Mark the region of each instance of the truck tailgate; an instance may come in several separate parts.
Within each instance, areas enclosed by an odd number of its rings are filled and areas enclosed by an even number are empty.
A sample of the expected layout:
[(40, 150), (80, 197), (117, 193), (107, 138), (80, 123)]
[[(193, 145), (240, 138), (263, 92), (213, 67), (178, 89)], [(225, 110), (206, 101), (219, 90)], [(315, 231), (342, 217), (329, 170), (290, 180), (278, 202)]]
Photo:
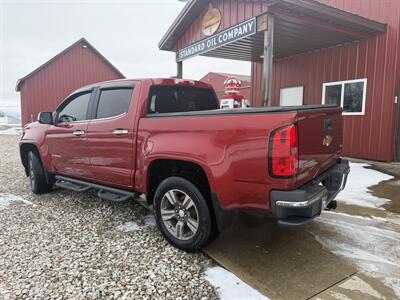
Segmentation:
[(321, 110), (312, 110), (298, 111), (296, 119), (298, 130), (298, 145), (299, 143), (298, 156), (299, 161), (298, 170), (298, 179), (305, 179), (309, 180), (315, 177), (335, 164), (340, 155), (342, 144), (342, 108), (321, 108)]

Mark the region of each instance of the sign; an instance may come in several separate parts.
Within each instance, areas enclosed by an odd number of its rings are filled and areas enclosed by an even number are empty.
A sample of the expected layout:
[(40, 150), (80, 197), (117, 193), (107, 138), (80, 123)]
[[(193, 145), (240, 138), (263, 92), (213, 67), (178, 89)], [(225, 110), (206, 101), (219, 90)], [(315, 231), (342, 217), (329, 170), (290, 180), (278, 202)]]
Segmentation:
[(207, 12), (203, 18), (202, 25), (202, 31), (205, 36), (210, 36), (214, 34), (218, 29), (221, 23), (221, 14), (219, 10), (215, 8), (210, 8)]
[(239, 24), (229, 28), (208, 38), (204, 39), (189, 46), (179, 50), (178, 55), (178, 61), (182, 61), (191, 57), (199, 55), (220, 47), (252, 35), (256, 33), (256, 18), (252, 18)]
[(235, 93), (233, 94), (239, 93), (240, 89), (242, 86), (242, 82), (237, 78), (233, 76), (230, 76), (224, 81), (225, 93), (230, 94)]

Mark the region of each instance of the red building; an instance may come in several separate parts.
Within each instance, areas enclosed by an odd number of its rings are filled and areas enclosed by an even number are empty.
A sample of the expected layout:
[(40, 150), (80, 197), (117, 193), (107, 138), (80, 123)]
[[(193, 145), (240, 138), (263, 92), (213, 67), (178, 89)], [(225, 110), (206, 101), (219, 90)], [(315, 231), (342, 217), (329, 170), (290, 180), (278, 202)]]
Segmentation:
[(244, 96), (245, 99), (250, 99), (251, 95), (251, 76), (246, 75), (232, 74), (223, 73), (215, 72), (210, 72), (200, 79), (200, 81), (202, 81), (212, 85), (219, 99), (225, 94), (225, 90), (224, 83), (226, 79), (230, 76), (233, 76), (237, 78), (242, 82), (242, 86), (240, 89), (240, 94)]
[(400, 79), (400, 0), (256, 0), (252, 1), (236, 0), (192, 0), (187, 4), (159, 43), (159, 49), (176, 52), (178, 71), (178, 76), (182, 75), (182, 61), (197, 55), (247, 61), (252, 62), (252, 88), (251, 99), (254, 106), (334, 103), (344, 108), (344, 137), (343, 154), (347, 156), (386, 161), (400, 160), (399, 99)]
[(82, 38), (48, 61), (26, 76), (18, 80), (16, 90), (20, 92), (21, 102), (21, 117), (23, 126), (28, 123), (36, 120), (37, 116), (40, 111), (51, 111), (55, 110), (62, 100), (72, 92), (80, 87), (93, 83), (102, 81), (125, 78), (123, 74), (119, 71), (99, 52), (86, 40)]

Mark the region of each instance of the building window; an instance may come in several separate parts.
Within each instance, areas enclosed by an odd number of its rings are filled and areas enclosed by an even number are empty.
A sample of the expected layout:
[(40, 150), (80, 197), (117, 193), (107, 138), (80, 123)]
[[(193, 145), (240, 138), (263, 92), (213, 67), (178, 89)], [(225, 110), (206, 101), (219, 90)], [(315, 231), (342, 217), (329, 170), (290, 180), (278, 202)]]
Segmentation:
[(354, 80), (335, 82), (325, 83), (323, 85), (323, 91), (322, 104), (335, 104), (342, 107), (344, 115), (364, 115), (365, 111), (366, 92), (367, 84), (367, 79), (360, 79)]
[(302, 86), (295, 86), (293, 87), (289, 87), (281, 88), (280, 91), (280, 105), (283, 106), (299, 106), (303, 105), (303, 101), (304, 87)]

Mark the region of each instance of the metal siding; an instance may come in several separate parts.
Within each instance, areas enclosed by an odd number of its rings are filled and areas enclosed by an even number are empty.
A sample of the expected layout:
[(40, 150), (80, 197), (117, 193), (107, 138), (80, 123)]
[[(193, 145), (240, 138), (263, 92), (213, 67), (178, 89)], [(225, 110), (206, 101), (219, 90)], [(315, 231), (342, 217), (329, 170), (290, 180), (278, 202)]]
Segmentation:
[[(394, 138), (397, 115), (394, 101), (397, 83), (400, 79), (400, 1), (394, 0), (357, 0), (319, 0), (320, 2), (369, 18), (388, 24), (388, 32), (360, 42), (295, 56), (274, 61), (273, 80), (273, 94), (272, 105), (279, 105), (279, 92), (281, 87), (299, 85), (305, 85), (304, 96), (305, 104), (317, 104), (322, 102), (322, 83), (327, 82), (364, 78), (368, 78), (367, 87), (366, 110), (364, 116), (344, 116), (344, 142), (343, 155), (391, 162), (394, 158)], [(262, 64), (253, 63), (253, 100), (255, 105), (262, 105), (258, 98), (262, 96), (261, 88)]]
[[(252, 1), (234, 0), (212, 0), (211, 5), (221, 11), (222, 17), (221, 24), (217, 32), (223, 31), (223, 30), (252, 17), (257, 15), (266, 10), (266, 2), (259, 0)], [(179, 49), (183, 48), (199, 40), (206, 38), (203, 34), (201, 28), (202, 20), (205, 14), (208, 10), (207, 6), (200, 15), (178, 41), (176, 46), (178, 50)]]
[(253, 63), (252, 66), (252, 106), (254, 107), (258, 107), (262, 106), (262, 72), (263, 64), (261, 63)]
[[(344, 116), (344, 155), (376, 160), (391, 161), (394, 157), (394, 135), (397, 116), (394, 100), (400, 76), (400, 1), (396, 0), (317, 0), (320, 2), (355, 14), (388, 24), (388, 33), (359, 42), (286, 58), (275, 60), (273, 72), (273, 90), (272, 105), (279, 105), (279, 95), (280, 87), (299, 85), (304, 85), (304, 98), (305, 104), (320, 104), (322, 99), (322, 83), (327, 82), (364, 78), (368, 78), (367, 87), (366, 112), (364, 116)], [(266, 1), (222, 0), (213, 0), (211, 5), (221, 10), (223, 19), (219, 31), (257, 15), (266, 10)], [(207, 6), (178, 42), (176, 48), (182, 48), (206, 37), (201, 33), (201, 25), (202, 19), (208, 8)], [(253, 63), (252, 70), (252, 94), (253, 106), (261, 106), (262, 100), (262, 63)]]
[(30, 77), (25, 80), (21, 87), (20, 95), (21, 97), (21, 105), (22, 123), (23, 125), (37, 119), (37, 114), (41, 111), (53, 111), (67, 95), (82, 86), (97, 82), (122, 78), (108, 64), (92, 51), (89, 47), (83, 49), (82, 44), (78, 44), (63, 55)]

